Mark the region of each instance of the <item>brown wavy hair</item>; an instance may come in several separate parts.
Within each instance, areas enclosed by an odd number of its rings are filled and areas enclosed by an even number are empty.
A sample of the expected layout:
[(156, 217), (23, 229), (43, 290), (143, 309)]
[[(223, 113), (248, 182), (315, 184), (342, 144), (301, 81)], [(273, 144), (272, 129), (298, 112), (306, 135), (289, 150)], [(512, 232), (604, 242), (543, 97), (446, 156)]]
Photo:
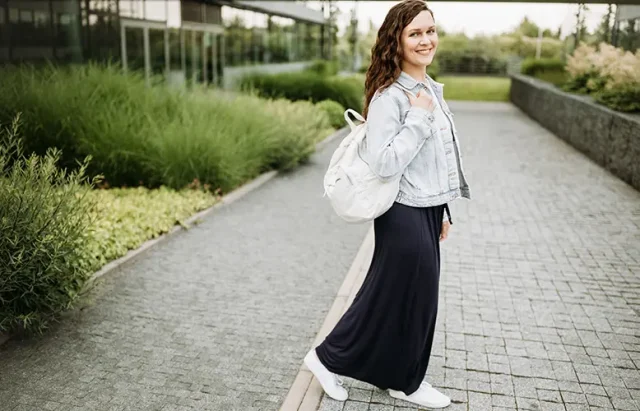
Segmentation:
[(391, 85), (401, 74), (401, 63), (403, 59), (401, 47), (401, 37), (404, 29), (421, 11), (429, 11), (434, 18), (433, 11), (429, 9), (424, 0), (405, 0), (390, 9), (378, 32), (376, 42), (372, 49), (372, 56), (371, 63), (366, 73), (365, 88), (365, 97), (363, 115), (366, 119), (368, 113), (369, 103), (377, 90)]

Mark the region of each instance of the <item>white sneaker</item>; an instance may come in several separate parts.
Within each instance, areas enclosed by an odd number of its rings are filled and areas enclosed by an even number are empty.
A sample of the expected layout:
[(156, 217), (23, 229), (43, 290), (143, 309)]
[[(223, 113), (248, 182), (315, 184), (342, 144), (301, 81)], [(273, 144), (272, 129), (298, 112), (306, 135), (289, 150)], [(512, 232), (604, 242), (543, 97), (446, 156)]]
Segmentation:
[(417, 391), (408, 396), (402, 391), (389, 390), (389, 394), (394, 398), (410, 402), (429, 408), (445, 408), (451, 404), (450, 398), (438, 391), (425, 381), (423, 382)]
[(317, 356), (315, 349), (313, 349), (304, 357), (304, 362), (305, 364), (318, 380), (326, 394), (333, 399), (339, 401), (346, 401), (348, 397), (348, 392), (343, 386), (343, 380), (333, 373), (331, 372), (322, 364)]

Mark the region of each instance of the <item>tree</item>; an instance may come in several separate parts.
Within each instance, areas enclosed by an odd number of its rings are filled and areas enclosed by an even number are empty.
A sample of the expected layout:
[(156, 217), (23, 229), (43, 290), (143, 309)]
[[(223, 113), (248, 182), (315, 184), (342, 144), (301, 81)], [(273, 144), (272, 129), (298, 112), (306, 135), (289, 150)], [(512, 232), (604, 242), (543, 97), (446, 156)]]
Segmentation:
[(357, 70), (358, 61), (357, 56), (357, 47), (356, 47), (358, 40), (358, 21), (357, 16), (356, 9), (355, 6), (352, 10), (349, 28), (347, 29), (348, 37), (348, 43), (350, 44), (351, 50), (350, 50), (353, 57), (352, 64), (352, 69)]
[(640, 45), (640, 34), (637, 29), (636, 24), (638, 20), (629, 20), (624, 23), (624, 27), (620, 31), (619, 36), (620, 38), (619, 43), (622, 48), (626, 50), (634, 52)]
[(602, 21), (596, 30), (595, 35), (598, 42), (604, 42), (611, 43), (611, 30), (613, 10), (612, 4), (609, 3), (607, 13), (602, 17)]
[(575, 45), (574, 47), (577, 47), (581, 40), (582, 40), (588, 35), (588, 31), (586, 25), (586, 14), (589, 10), (587, 6), (583, 3), (578, 4), (578, 10), (576, 14), (576, 18)]
[(518, 26), (515, 31), (521, 35), (529, 37), (538, 37), (539, 28), (536, 24), (531, 21), (525, 16), (522, 21)]
[(327, 5), (329, 13), (328, 23), (325, 30), (328, 30), (327, 37), (327, 58), (331, 60), (335, 59), (337, 55), (338, 37), (338, 25), (337, 23), (341, 13), (337, 6), (335, 1), (329, 0)]

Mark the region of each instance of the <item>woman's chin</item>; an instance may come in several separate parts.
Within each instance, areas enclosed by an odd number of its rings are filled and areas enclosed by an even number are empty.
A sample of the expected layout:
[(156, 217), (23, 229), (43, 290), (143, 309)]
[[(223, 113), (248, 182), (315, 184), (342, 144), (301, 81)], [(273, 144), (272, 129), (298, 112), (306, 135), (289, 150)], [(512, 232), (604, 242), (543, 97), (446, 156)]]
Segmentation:
[(421, 65), (429, 66), (430, 65), (433, 63), (433, 56), (429, 56), (421, 59)]

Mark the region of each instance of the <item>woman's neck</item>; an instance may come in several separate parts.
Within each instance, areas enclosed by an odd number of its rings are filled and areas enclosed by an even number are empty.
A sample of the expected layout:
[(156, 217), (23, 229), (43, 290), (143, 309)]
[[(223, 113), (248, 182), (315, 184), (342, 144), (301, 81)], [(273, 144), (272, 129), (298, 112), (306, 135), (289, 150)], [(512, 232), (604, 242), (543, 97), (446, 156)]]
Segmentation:
[(424, 82), (426, 79), (426, 68), (427, 67), (406, 65), (402, 67), (402, 70), (409, 75), (414, 79), (419, 82)]

